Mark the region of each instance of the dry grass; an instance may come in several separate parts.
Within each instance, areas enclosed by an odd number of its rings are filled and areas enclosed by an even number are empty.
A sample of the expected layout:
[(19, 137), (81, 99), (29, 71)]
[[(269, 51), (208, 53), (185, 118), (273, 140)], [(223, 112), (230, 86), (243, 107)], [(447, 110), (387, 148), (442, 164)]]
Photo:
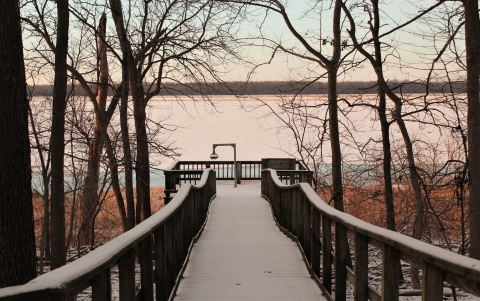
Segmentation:
[[(95, 220), (95, 244), (105, 243), (123, 233), (122, 222), (116, 199), (112, 191), (109, 191), (102, 196), (104, 200)], [(81, 216), (80, 205), (81, 195), (77, 195), (75, 198), (71, 195), (67, 195), (65, 201), (65, 211), (67, 238), (71, 219), (73, 209), (73, 219), (72, 238), (70, 244), (71, 248), (76, 245), (76, 234), (81, 225)], [(35, 193), (33, 194), (33, 202), (35, 226), (36, 244), (40, 244), (44, 212), (43, 208), (44, 204), (43, 197)], [(152, 188), (150, 194), (151, 199), (152, 215), (164, 207), (163, 197), (164, 195), (164, 188)], [(121, 192), (124, 196), (124, 191)]]
[[(431, 243), (440, 243), (448, 245), (452, 243), (460, 243), (463, 229), (469, 229), (465, 216), (462, 221), (461, 208), (457, 201), (454, 191), (450, 188), (443, 188), (429, 193), (429, 197), (425, 204), (425, 216), (424, 220), (425, 226), (423, 235), (423, 239)], [(345, 189), (345, 195), (344, 200), (346, 212), (369, 223), (386, 228), (386, 208), (383, 191), (381, 187), (369, 187), (363, 188)], [(394, 189), (394, 204), (396, 216), (396, 230), (401, 233), (408, 235), (412, 235), (416, 217), (414, 194), (410, 189)], [(324, 200), (328, 201), (331, 197), (331, 193), (329, 189), (322, 189), (317, 192)], [(469, 206), (465, 204), (465, 209)]]

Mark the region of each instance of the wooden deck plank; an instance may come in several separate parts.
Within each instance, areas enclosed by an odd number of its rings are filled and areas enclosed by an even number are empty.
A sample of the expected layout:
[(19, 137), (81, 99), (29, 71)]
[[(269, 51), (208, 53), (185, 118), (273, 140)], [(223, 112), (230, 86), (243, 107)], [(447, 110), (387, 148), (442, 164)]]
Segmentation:
[(239, 185), (236, 189), (229, 185), (217, 185), (217, 197), (213, 203), (208, 222), (200, 240), (195, 244), (192, 254), (174, 300), (178, 301), (189, 300), (326, 300), (322, 295), (321, 291), (310, 276), (296, 244), (281, 232), (274, 222), (271, 213), (270, 207), (266, 201), (260, 197), (260, 184)]

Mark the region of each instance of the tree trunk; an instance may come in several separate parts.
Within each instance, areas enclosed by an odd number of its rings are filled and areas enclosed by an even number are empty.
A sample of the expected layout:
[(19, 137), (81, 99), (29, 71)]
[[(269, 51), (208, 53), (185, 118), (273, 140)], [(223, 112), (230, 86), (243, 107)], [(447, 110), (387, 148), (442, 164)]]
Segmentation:
[[(383, 167), (384, 187), (385, 193), (384, 197), (386, 209), (387, 228), (392, 231), (396, 231), (395, 218), (395, 211), (393, 191), (392, 176), (391, 164), (392, 160), (390, 140), (390, 125), (387, 119), (386, 112), (386, 95), (385, 90), (381, 87), (380, 80), (378, 80), (379, 105), (377, 109), (379, 116), (381, 126), (382, 138), (383, 160)], [(378, 0), (372, 0), (374, 19), (373, 26), (371, 29), (374, 39), (375, 59), (378, 65), (379, 72), (383, 73), (382, 55), (381, 48), (381, 43), (379, 39), (380, 19)], [(411, 276), (413, 288), (420, 288), (418, 268), (412, 264), (411, 269)], [(403, 274), (400, 261), (398, 261), (394, 264), (398, 265), (398, 271), (400, 271), (399, 279), (404, 280)]]
[(50, 191), (49, 160), (49, 155), (47, 155), (48, 161), (47, 163), (44, 157), (42, 148), (37, 129), (31, 108), (28, 109), (30, 120), (31, 132), (35, 140), (35, 144), (37, 144), (33, 148), (37, 149), (38, 154), (40, 161), (41, 167), (41, 171), (43, 183), (43, 202), (44, 200), (43, 208), (44, 212), (43, 219), (41, 236), (40, 240), (39, 273), (43, 275), (44, 260), (50, 260), (50, 215)]
[(118, 170), (118, 164), (114, 154), (112, 144), (106, 132), (105, 131), (104, 136), (106, 152), (108, 157), (110, 170), (112, 175), (112, 189), (115, 195), (120, 215), (121, 215), (123, 232), (130, 230), (133, 226), (129, 227), (129, 223), (127, 220), (127, 214), (125, 208), (124, 200), (121, 191), (119, 183)]
[(396, 231), (395, 220), (395, 212), (393, 191), (392, 176), (391, 164), (392, 160), (390, 140), (390, 125), (387, 119), (386, 112), (386, 98), (385, 94), (381, 88), (379, 88), (379, 103), (378, 112), (381, 126), (382, 138), (383, 160), (383, 168), (384, 190), (384, 199), (386, 206), (386, 211), (387, 227), (389, 230)]
[(120, 120), (122, 141), (122, 145), (124, 154), (125, 174), (125, 189), (127, 208), (127, 230), (132, 229), (135, 225), (135, 205), (133, 189), (133, 169), (129, 130), (128, 123), (128, 115), (129, 77), (129, 70), (126, 55), (124, 51), (122, 66), (122, 80), (123, 84), (122, 89), (120, 113)]
[[(386, 97), (385, 92), (379, 84), (378, 90), (379, 100), (379, 105), (377, 109), (379, 116), (381, 127), (382, 136), (383, 160), (383, 171), (385, 196), (384, 197), (386, 206), (387, 218), (387, 227), (389, 230), (396, 231), (395, 222), (395, 214), (393, 194), (393, 188), (391, 172), (391, 160), (390, 129), (390, 125), (387, 119), (386, 112)], [(380, 20), (378, 4), (378, 0), (372, 0), (374, 19), (373, 27), (371, 29), (374, 39), (375, 59), (378, 64), (378, 68), (382, 70), (382, 59), (381, 44), (378, 38), (380, 26)]]
[(470, 256), (476, 259), (480, 259), (480, 133), (480, 99), (479, 95), (480, 57), (480, 24), (478, 12), (478, 0), (464, 0), (465, 14), (465, 35), (466, 49), (467, 71), (467, 87), (468, 109), (467, 121), (468, 125), (468, 146), (469, 176), (470, 234)]
[(128, 100), (130, 76), (130, 70), (137, 72), (134, 66), (133, 57), (128, 40), (124, 23), (121, 1), (117, 0), (110, 0), (110, 3), (112, 14), (123, 55), (122, 62), (122, 89), (120, 113), (120, 118), (122, 137), (122, 143), (124, 152), (125, 168), (126, 201), (127, 203), (127, 228), (130, 229), (135, 226), (135, 207), (133, 193), (133, 169), (128, 126), (128, 118), (127, 114), (128, 106)]
[(98, 108), (95, 112), (94, 128), (95, 126), (94, 136), (89, 145), (87, 172), (85, 179), (84, 190), (84, 197), (82, 205), (82, 221), (84, 224), (80, 238), (82, 245), (90, 244), (93, 245), (94, 237), (92, 236), (94, 224), (94, 213), (98, 204), (99, 199), (98, 192), (99, 181), (100, 161), (104, 146), (104, 141), (102, 133), (106, 132), (105, 111), (108, 92), (108, 67), (106, 37), (106, 16), (104, 13), (99, 22), (97, 42), (98, 48), (99, 83), (97, 89), (97, 100)]
[(112, 15), (115, 22), (117, 32), (124, 55), (123, 64), (127, 64), (128, 68), (129, 80), (134, 106), (134, 111), (135, 127), (137, 138), (137, 152), (136, 173), (137, 195), (136, 218), (136, 224), (140, 222), (151, 215), (150, 200), (150, 178), (148, 144), (148, 139), (146, 130), (145, 97), (141, 78), (139, 72), (136, 67), (127, 37), (123, 19), (121, 3), (119, 0), (110, 0), (110, 4), (112, 8)]
[(36, 257), (32, 199), (31, 180), (30, 146), (28, 132), (28, 103), (26, 91), (26, 84), (20, 18), (19, 4), (18, 0), (2, 0), (0, 4), (0, 62), (0, 103), (3, 107), (0, 111), (0, 188), (0, 248), (0, 288), (23, 284), (36, 277)]
[(329, 121), (330, 140), (332, 155), (332, 185), (333, 192), (332, 197), (334, 201), (334, 206), (337, 210), (344, 211), (342, 175), (342, 156), (341, 152), (340, 139), (338, 115), (337, 92), (337, 73), (341, 50), (341, 29), (340, 25), (341, 15), (341, 1), (337, 0), (336, 1), (334, 9), (333, 24), (334, 46), (331, 62), (327, 65), (328, 69), (328, 99)]
[[(143, 93), (143, 88), (142, 86), (136, 88), (139, 93), (137, 100), (134, 98), (134, 109), (135, 125), (137, 137), (137, 157), (136, 170), (137, 204), (136, 214), (137, 224), (151, 216), (150, 195), (150, 169), (149, 162), (148, 139), (146, 129), (146, 117)], [(139, 90), (139, 89), (142, 89), (141, 94)]]
[(68, 0), (58, 0), (57, 3), (57, 36), (55, 56), (55, 70), (52, 112), (52, 128), (50, 141), (52, 162), (51, 173), (52, 178), (51, 215), (52, 258), (51, 263), (51, 270), (55, 269), (66, 264), (65, 228), (64, 181), (64, 139), (66, 98), (67, 76), (67, 66), (66, 62), (67, 58), (68, 44), (69, 17)]

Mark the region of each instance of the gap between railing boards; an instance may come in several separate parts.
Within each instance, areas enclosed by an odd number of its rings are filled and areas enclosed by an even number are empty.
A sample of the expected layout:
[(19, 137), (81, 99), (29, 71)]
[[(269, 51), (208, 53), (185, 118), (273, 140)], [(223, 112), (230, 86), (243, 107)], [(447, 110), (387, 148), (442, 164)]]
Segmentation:
[[(262, 196), (270, 202), (275, 219), (280, 228), (297, 242), (311, 274), (324, 293), (328, 300), (332, 300), (333, 275), (335, 279), (334, 294), (336, 300), (346, 300), (347, 280), (354, 286), (354, 300), (394, 301), (399, 300), (399, 289), (400, 259), (418, 265), (423, 271), (422, 301), (443, 301), (443, 281), (470, 293), (480, 297), (480, 261), (472, 259), (383, 228), (372, 225), (350, 215), (336, 210), (324, 202), (307, 183), (289, 185), (283, 184), (279, 179), (275, 170), (267, 169), (262, 171)], [(369, 255), (368, 250), (369, 244), (382, 250), (382, 276), (381, 291), (376, 290), (369, 284), (368, 269)], [(347, 265), (350, 254), (347, 233), (354, 233), (354, 264), (351, 270)]]
[[(209, 206), (216, 194), (216, 187), (215, 170), (206, 168), (198, 185), (183, 185), (171, 202), (161, 210), (131, 230), (121, 235), (97, 249), (67, 265), (42, 275), (23, 285), (0, 289), (0, 301), (27, 300), (70, 300), (89, 287), (92, 286), (92, 301), (111, 300), (112, 295), (111, 284), (111, 270), (113, 266), (118, 265), (119, 273), (119, 292), (120, 300), (127, 301), (139, 299), (153, 301), (155, 287), (156, 300), (168, 300), (174, 296), (176, 286), (183, 271), (194, 243), (201, 233), (206, 222)], [(139, 254), (140, 272), (140, 290), (136, 290), (135, 275), (135, 254)]]

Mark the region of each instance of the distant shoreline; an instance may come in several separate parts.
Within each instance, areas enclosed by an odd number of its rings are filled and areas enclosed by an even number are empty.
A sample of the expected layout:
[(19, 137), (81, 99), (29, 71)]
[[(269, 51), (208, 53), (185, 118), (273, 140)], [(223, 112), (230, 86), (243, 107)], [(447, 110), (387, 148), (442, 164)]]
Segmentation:
[[(327, 94), (327, 84), (323, 82), (308, 83), (304, 82), (283, 82), (274, 81), (270, 82), (231, 82), (223, 84), (214, 83), (208, 84), (187, 83), (183, 84), (173, 83), (165, 83), (159, 96), (171, 97), (180, 96), (184, 97), (201, 95), (216, 96), (242, 96), (291, 95), (299, 94), (302, 95), (323, 95)], [(345, 82), (337, 84), (337, 94), (376, 94), (377, 89), (375, 82)], [(464, 82), (457, 82), (450, 84), (439, 82), (434, 82), (429, 84), (429, 93), (466, 93), (466, 86)], [(412, 82), (398, 83), (393, 82), (389, 85), (399, 92), (410, 94), (425, 94), (427, 90), (425, 83)], [(52, 96), (53, 90), (53, 85), (38, 85), (36, 86), (29, 86), (29, 90), (33, 96), (40, 96), (47, 97)], [(79, 85), (73, 88), (74, 96), (85, 96), (87, 95), (82, 87)], [(97, 89), (92, 84), (92, 92)], [(109, 95), (114, 95), (111, 89)], [(146, 91), (149, 85), (145, 84)]]

